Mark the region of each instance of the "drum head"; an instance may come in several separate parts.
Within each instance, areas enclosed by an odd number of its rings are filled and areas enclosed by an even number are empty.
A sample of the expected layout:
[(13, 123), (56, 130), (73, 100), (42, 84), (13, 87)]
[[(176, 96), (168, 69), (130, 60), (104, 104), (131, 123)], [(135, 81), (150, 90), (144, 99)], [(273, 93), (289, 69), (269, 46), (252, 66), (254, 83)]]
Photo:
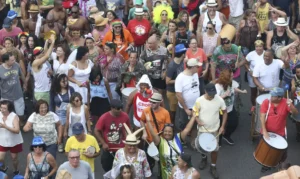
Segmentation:
[(270, 132), (268, 132), (269, 136), (269, 140), (266, 140), (264, 136), (264, 138), (265, 142), (269, 144), (271, 146), (277, 149), (286, 149), (288, 146), (288, 144), (286, 140), (281, 136), (277, 134)]
[(160, 153), (159, 152), (157, 148), (153, 142), (149, 144), (147, 151), (148, 155), (152, 157), (156, 156)]
[(96, 148), (92, 146), (89, 146), (86, 150), (86, 152), (93, 155), (94, 153), (95, 155), (96, 149)]
[(213, 134), (207, 133), (203, 133), (199, 135), (198, 141), (199, 143), (201, 148), (206, 151), (209, 152), (210, 152), (214, 151), (217, 147), (217, 140)]
[(122, 94), (125, 96), (129, 96), (131, 93), (132, 92), (137, 88), (131, 87), (127, 87), (129, 88), (125, 88), (122, 90)]
[(256, 103), (260, 104), (260, 106), (265, 99), (270, 99), (271, 97), (271, 95), (269, 94), (261, 94), (263, 95), (259, 95), (256, 99)]

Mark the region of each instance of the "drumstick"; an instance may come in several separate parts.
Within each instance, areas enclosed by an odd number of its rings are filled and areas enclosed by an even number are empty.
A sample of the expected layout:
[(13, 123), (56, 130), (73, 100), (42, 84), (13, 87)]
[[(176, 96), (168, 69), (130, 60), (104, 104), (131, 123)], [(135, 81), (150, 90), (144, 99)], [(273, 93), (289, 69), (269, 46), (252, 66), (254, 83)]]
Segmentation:
[(202, 127), (209, 133), (210, 133), (204, 125)]
[(216, 137), (215, 135), (215, 137), (212, 141), (216, 140), (221, 134), (220, 132)]

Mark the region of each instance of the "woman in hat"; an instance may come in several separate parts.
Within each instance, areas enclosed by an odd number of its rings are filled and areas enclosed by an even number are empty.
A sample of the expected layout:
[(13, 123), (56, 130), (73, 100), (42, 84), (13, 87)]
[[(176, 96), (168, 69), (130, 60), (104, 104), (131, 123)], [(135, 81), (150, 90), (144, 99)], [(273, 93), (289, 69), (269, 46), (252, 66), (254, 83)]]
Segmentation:
[(38, 136), (37, 136), (33, 138), (32, 143), (30, 147), (30, 151), (31, 151), (27, 156), (27, 164), (24, 178), (27, 179), (37, 179), (43, 178), (47, 179), (54, 175), (58, 168), (56, 162), (54, 158), (51, 154), (46, 151), (46, 145), (42, 137)]
[(151, 120), (149, 114), (146, 115), (147, 125), (148, 129), (149, 129), (155, 145), (158, 146), (161, 172), (162, 179), (167, 179), (170, 177), (172, 169), (177, 163), (178, 162), (178, 158), (181, 154), (183, 151), (182, 145), (186, 140), (187, 136), (192, 129), (193, 126), (195, 121), (196, 117), (194, 114), (186, 126), (184, 130), (179, 133), (176, 134), (174, 129), (174, 125), (170, 123), (168, 123), (164, 124), (164, 127), (162, 131), (162, 134), (160, 135), (154, 131)]
[(272, 49), (273, 51), (277, 57), (277, 58), (281, 58), (279, 57), (276, 55), (278, 55), (277, 49), (278, 51), (279, 47), (282, 47), (288, 45), (288, 43), (291, 39), (293, 41), (298, 40), (298, 36), (292, 32), (289, 28), (288, 23), (285, 18), (281, 17), (279, 17), (274, 23), (274, 24), (276, 27), (273, 31), (269, 31), (267, 35), (266, 45), (267, 49)]
[(128, 55), (127, 50), (134, 46), (134, 40), (132, 36), (128, 30), (123, 28), (120, 20), (114, 20), (111, 24), (113, 28), (112, 31), (107, 32), (102, 42), (103, 47), (104, 46), (106, 42), (112, 42), (116, 44), (116, 52), (121, 54), (125, 60), (128, 60), (129, 56)]
[[(18, 165), (18, 153), (22, 152), (22, 147), (23, 139), (20, 131), (19, 118), (13, 111), (14, 111), (14, 105), (11, 101), (7, 100), (2, 100), (0, 104), (1, 108), (0, 119), (0, 161), (2, 165), (5, 160), (5, 156), (8, 151), (10, 151), (11, 159), (14, 168), (14, 172), (12, 172), (16, 175), (19, 174)], [(6, 172), (8, 168), (7, 166), (3, 165), (1, 167), (1, 171), (2, 171)]]
[(19, 33), (18, 37), (18, 41), (19, 41), (17, 46), (16, 48), (20, 50), (20, 51), (24, 56), (24, 51), (25, 51), (27, 47), (26, 43), (27, 41), (27, 37), (30, 35), (26, 32), (23, 32)]
[(165, 5), (157, 5), (153, 10), (153, 15), (154, 27), (158, 29), (161, 35), (166, 31), (168, 30), (168, 27), (169, 21), (173, 19), (174, 17), (174, 12), (172, 10), (171, 6)]
[(103, 18), (102, 16), (98, 15), (99, 16), (94, 16), (95, 22), (95, 26), (92, 32), (92, 35), (95, 41), (95, 44), (98, 46), (102, 44), (102, 41), (105, 35), (110, 29), (110, 27), (108, 23), (108, 18)]
[(104, 78), (106, 78), (109, 83), (113, 99), (119, 99), (120, 97), (115, 90), (117, 86), (118, 80), (120, 77), (120, 70), (124, 62), (124, 60), (122, 56), (118, 53), (116, 51), (116, 44), (112, 42), (106, 42), (104, 48), (104, 54), (105, 52), (104, 58), (100, 61), (100, 65), (102, 73)]
[[(118, 20), (120, 21), (120, 20), (116, 14), (113, 10), (108, 10), (104, 15), (104, 17), (108, 19), (108, 25), (109, 25), (111, 30), (113, 30), (112, 23), (113, 21)], [(125, 28), (126, 30), (126, 25), (121, 21), (122, 26), (124, 30)]]
[(56, 158), (57, 146), (57, 145), (61, 144), (62, 140), (63, 129), (59, 118), (56, 114), (50, 111), (49, 112), (49, 107), (48, 103), (44, 100), (38, 100), (35, 108), (35, 112), (30, 115), (24, 127), (23, 126), (23, 131), (26, 132), (33, 130), (34, 136), (40, 136), (42, 137), (44, 142), (45, 142), (45, 150), (47, 150), (52, 156)]
[(124, 123), (124, 126), (128, 134), (125, 141), (122, 142), (125, 144), (125, 147), (120, 149), (116, 152), (113, 164), (113, 168), (123, 163), (128, 163), (134, 166), (136, 177), (135, 175), (135, 179), (139, 179), (150, 178), (152, 174), (150, 168), (149, 164), (147, 160), (146, 153), (142, 150), (138, 148), (138, 144), (140, 143), (140, 140), (138, 140), (136, 135), (144, 129), (144, 128), (139, 129), (133, 133), (130, 130), (128, 126)]
[(178, 158), (178, 162), (176, 166), (173, 167), (172, 172), (172, 173), (169, 179), (181, 179), (185, 178), (190, 179), (200, 179), (200, 174), (194, 167), (193, 169), (191, 158), (192, 156), (190, 154), (182, 153)]
[(77, 49), (76, 58), (76, 60), (72, 62), (69, 66), (70, 66), (68, 73), (68, 78), (70, 82), (70, 86), (72, 86), (76, 92), (78, 92), (81, 94), (83, 101), (84, 104), (88, 104), (89, 106), (89, 94), (88, 96), (89, 90), (89, 78), (91, 71), (91, 70), (94, 65), (92, 61), (88, 59), (88, 53), (89, 51), (87, 47), (82, 47), (82, 46)]

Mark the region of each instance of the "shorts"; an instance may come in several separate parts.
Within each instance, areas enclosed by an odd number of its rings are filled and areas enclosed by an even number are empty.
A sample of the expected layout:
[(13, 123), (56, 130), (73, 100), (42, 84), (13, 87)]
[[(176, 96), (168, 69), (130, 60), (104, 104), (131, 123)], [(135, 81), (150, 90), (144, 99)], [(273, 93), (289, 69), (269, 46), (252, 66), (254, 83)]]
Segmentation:
[(4, 147), (0, 145), (0, 152), (5, 152), (10, 151), (10, 153), (19, 153), (23, 151), (22, 144), (18, 144), (12, 147)]
[(232, 17), (230, 14), (229, 19), (229, 24), (233, 25), (236, 29), (239, 29), (239, 25), (244, 16), (244, 14), (241, 15), (236, 17)]
[[(22, 97), (14, 101), (13, 102), (15, 111), (18, 116), (22, 116), (24, 115), (25, 105), (24, 98)], [(6, 100), (2, 98), (1, 100)]]
[[(175, 120), (175, 126), (182, 131), (183, 130), (184, 130), (190, 119), (188, 115), (186, 114), (185, 110), (178, 105), (177, 106)], [(192, 129), (196, 129), (197, 125), (195, 122)]]
[(47, 101), (48, 104), (51, 104), (49, 103), (50, 101), (50, 93), (48, 92), (34, 92), (34, 97), (36, 101), (40, 100), (41, 99)]
[(167, 97), (171, 113), (172, 112), (176, 112), (176, 109), (178, 104), (178, 100), (176, 96), (176, 93), (175, 92), (171, 92), (167, 91)]
[[(208, 133), (206, 132), (198, 132), (198, 134), (196, 138), (195, 139), (195, 144), (196, 148), (199, 152), (203, 154), (206, 154), (209, 153), (200, 148), (200, 143), (199, 145), (198, 137), (203, 133)], [(217, 152), (219, 149), (219, 137), (216, 138), (217, 143), (217, 147), (216, 148), (213, 152)], [(210, 132), (210, 134), (212, 134), (216, 137), (218, 135), (218, 131), (214, 132)]]
[(165, 90), (166, 88), (166, 84), (165, 80), (160, 79), (162, 78), (158, 79), (152, 79), (151, 77), (150, 81), (151, 79), (151, 83), (153, 87), (153, 88)]

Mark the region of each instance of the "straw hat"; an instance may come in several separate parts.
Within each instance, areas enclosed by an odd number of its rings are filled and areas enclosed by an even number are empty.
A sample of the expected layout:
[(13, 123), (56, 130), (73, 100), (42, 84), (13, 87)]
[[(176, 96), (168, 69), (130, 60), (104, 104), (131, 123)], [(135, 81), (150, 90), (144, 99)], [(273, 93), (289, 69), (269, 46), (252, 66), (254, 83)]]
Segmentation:
[(280, 17), (277, 19), (278, 20), (273, 23), (277, 26), (287, 26), (288, 24), (288, 22), (284, 19), (286, 18)]
[(157, 102), (162, 102), (162, 95), (159, 93), (153, 93), (153, 94), (149, 100), (150, 102), (159, 103)]
[(144, 130), (144, 127), (137, 130), (136, 130), (133, 134), (127, 125), (125, 124), (127, 123), (123, 123), (124, 126), (127, 132), (127, 136), (125, 141), (123, 141), (124, 144), (131, 145), (136, 145), (140, 143), (140, 140), (137, 139), (136, 135), (140, 132)]
[(95, 18), (95, 17), (100, 15), (101, 16), (105, 15), (104, 14), (104, 12), (103, 11), (99, 11), (99, 10), (96, 6), (92, 6), (91, 8), (90, 6), (90, 10), (89, 13), (90, 11), (90, 16), (88, 17), (96, 19)]
[(215, 0), (208, 0), (208, 3), (207, 1), (206, 6), (211, 7), (217, 6), (218, 5)]
[(60, 170), (56, 177), (56, 179), (72, 179), (72, 177), (70, 173), (66, 170)]
[(35, 13), (39, 13), (39, 7), (37, 5), (33, 4), (31, 4), (29, 9), (28, 12)]
[(98, 16), (94, 16), (95, 22), (95, 26), (103, 26), (107, 24), (108, 22), (108, 18), (104, 18), (100, 15), (96, 15)]

